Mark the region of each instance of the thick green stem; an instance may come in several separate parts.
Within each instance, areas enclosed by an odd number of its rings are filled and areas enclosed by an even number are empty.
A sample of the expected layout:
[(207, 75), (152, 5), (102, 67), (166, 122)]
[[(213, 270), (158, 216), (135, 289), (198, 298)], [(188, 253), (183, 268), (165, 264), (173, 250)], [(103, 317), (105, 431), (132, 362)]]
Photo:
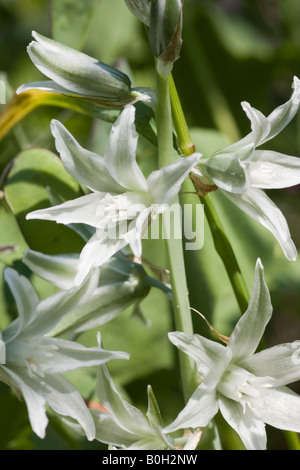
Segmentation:
[[(183, 240), (171, 238), (166, 239), (166, 244), (172, 289), (174, 318), (176, 330), (183, 332), (189, 335), (193, 334), (193, 329), (186, 277), (182, 241)], [(158, 162), (160, 168), (174, 162), (174, 157), (172, 131), (172, 122), (168, 80), (166, 80), (157, 73), (157, 91), (158, 95), (156, 112), (158, 147)], [(185, 400), (187, 401), (195, 387), (193, 371), (194, 371), (194, 363), (186, 354), (179, 351), (180, 370), (183, 390)], [(171, 214), (163, 213), (163, 224), (165, 224), (166, 218)], [(179, 204), (179, 198), (172, 202)]]

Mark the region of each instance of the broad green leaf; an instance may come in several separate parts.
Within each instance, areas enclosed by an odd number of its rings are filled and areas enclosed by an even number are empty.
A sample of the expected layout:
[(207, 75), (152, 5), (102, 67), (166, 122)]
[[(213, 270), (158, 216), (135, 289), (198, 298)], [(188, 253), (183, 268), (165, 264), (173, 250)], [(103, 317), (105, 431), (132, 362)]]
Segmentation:
[(20, 230), (16, 219), (9, 207), (2, 192), (2, 196), (0, 193), (0, 275), (0, 330), (6, 326), (10, 321), (15, 313), (11, 305), (11, 298), (9, 290), (5, 284), (3, 277), (3, 272), (6, 266), (11, 265), (22, 257), (24, 249), (26, 249), (27, 245)]
[(5, 186), (5, 195), (10, 206), (17, 219), (23, 235), (30, 248), (49, 254), (77, 252), (81, 251), (83, 244), (82, 239), (67, 227), (50, 222), (36, 220), (32, 221), (26, 220), (26, 215), (33, 210), (47, 207), (51, 205), (47, 193), (47, 187), (49, 187), (65, 199), (71, 199), (80, 195), (80, 189), (78, 184), (64, 169), (61, 162), (57, 156), (48, 150), (34, 148), (22, 152), (16, 157)]
[(52, 0), (51, 5), (52, 33), (53, 39), (64, 44), (79, 50), (84, 46), (90, 27), (94, 12), (95, 0)]

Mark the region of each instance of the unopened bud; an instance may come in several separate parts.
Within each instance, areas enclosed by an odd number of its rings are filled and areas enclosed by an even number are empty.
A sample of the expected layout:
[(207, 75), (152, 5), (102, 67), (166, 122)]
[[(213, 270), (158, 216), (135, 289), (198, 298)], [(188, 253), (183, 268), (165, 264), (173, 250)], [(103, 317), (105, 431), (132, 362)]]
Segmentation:
[(28, 53), (32, 61), (39, 70), (50, 79), (50, 81), (30, 83), (22, 86), (16, 91), (18, 93), (35, 88), (42, 89), (51, 92), (69, 95), (84, 98), (105, 107), (120, 108), (135, 100), (136, 96), (131, 87), (131, 82), (128, 76), (122, 72), (87, 55), (62, 44), (33, 32), (33, 37), (36, 39), (30, 43), (28, 47)]
[(150, 12), (151, 4), (150, 0), (125, 0), (125, 2), (129, 10), (142, 22), (148, 26), (149, 26), (150, 20)]
[(174, 63), (179, 57), (182, 44), (181, 32), (182, 32), (182, 0), (152, 0), (151, 5), (149, 35), (150, 47), (153, 54), (158, 60), (157, 68), (159, 73), (166, 78), (171, 73)]

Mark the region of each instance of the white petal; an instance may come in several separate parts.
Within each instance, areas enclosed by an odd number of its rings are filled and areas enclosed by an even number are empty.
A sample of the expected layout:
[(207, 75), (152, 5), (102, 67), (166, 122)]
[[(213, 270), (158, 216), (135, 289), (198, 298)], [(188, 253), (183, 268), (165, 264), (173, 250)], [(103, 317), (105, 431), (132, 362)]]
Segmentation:
[[(223, 190), (235, 193), (244, 193), (249, 188), (250, 182), (246, 164), (241, 159), (241, 155), (237, 152), (228, 152), (228, 148), (223, 151), (216, 152), (207, 162), (206, 167), (209, 175), (217, 186)], [(252, 153), (252, 146), (251, 148), (251, 155)]]
[(76, 286), (70, 290), (57, 292), (51, 296), (46, 298), (39, 303), (38, 309), (38, 314), (34, 322), (33, 322), (25, 329), (20, 333), (19, 337), (28, 340), (32, 336), (39, 336), (49, 333), (56, 326), (63, 316), (85, 304), (90, 298), (90, 297), (98, 285), (99, 277), (99, 273), (96, 271), (91, 273), (91, 275), (84, 284), (83, 283), (80, 287)]
[(300, 158), (286, 155), (271, 151), (255, 151), (252, 159), (249, 165), (249, 171), (252, 187), (271, 189), (290, 187), (300, 183)]
[(261, 394), (260, 399), (255, 409), (258, 412), (265, 423), (279, 429), (292, 431), (300, 433), (300, 396), (285, 387), (282, 387), (277, 389), (265, 389)]
[(220, 410), (224, 418), (228, 423), (239, 435), (247, 450), (266, 450), (266, 434), (263, 419), (259, 418), (247, 405), (244, 409), (240, 403), (221, 396), (219, 402)]
[(100, 367), (99, 366), (96, 387), (96, 393), (101, 403), (114, 417), (114, 421), (118, 424), (120, 428), (127, 430), (128, 432), (136, 435), (139, 440), (143, 435), (145, 436), (153, 434), (153, 432), (149, 425), (147, 420), (141, 411), (126, 401), (121, 395), (116, 388), (109, 373), (108, 368), (104, 365)]
[(96, 227), (101, 224), (103, 216), (99, 210), (101, 200), (105, 197), (105, 193), (100, 193), (98, 192), (85, 195), (75, 199), (67, 201), (59, 205), (31, 212), (32, 213), (27, 214), (26, 219), (38, 219), (55, 221), (66, 225), (74, 223), (84, 223)]
[(62, 289), (68, 289), (73, 287), (78, 264), (79, 256), (75, 255), (47, 255), (30, 249), (25, 251), (22, 261), (36, 274), (52, 283), (56, 286)]
[(138, 135), (135, 128), (135, 109), (133, 105), (129, 105), (124, 108), (119, 117), (113, 126), (110, 135), (108, 144), (105, 153), (105, 161), (107, 169), (113, 178), (121, 185), (129, 190), (147, 192), (147, 185), (146, 180), (136, 161), (136, 154), (138, 138)]
[(99, 347), (92, 347), (88, 348), (78, 343), (61, 339), (44, 337), (41, 344), (46, 347), (48, 345), (56, 350), (52, 353), (40, 360), (45, 374), (55, 374), (72, 370), (81, 367), (89, 367), (103, 364), (113, 359), (128, 359), (129, 355), (125, 352), (111, 351), (107, 351)]
[(117, 183), (110, 175), (106, 167), (104, 158), (83, 148), (60, 122), (52, 119), (51, 124), (51, 130), (55, 140), (57, 150), (60, 154), (64, 167), (73, 178), (80, 183), (95, 191), (116, 193), (120, 193), (124, 192), (124, 188)]
[(269, 291), (264, 279), (264, 271), (260, 260), (258, 260), (256, 264), (255, 274), (252, 292), (248, 308), (244, 315), (240, 318), (231, 335), (228, 345), (231, 349), (233, 354), (232, 361), (236, 363), (244, 358), (253, 354), (256, 350), (265, 330), (266, 326), (271, 318), (272, 314), (272, 306)]
[(248, 190), (244, 195), (233, 194), (223, 191), (227, 198), (229, 199), (243, 211), (258, 221), (272, 233), (279, 243), (287, 259), (290, 260), (295, 261), (298, 255), (296, 248), (291, 238), (289, 229), (285, 218), (282, 213), (274, 203), (267, 196), (263, 191), (255, 188)]
[(247, 115), (247, 116), (251, 122), (251, 125), (253, 136), (254, 145), (255, 147), (261, 144), (265, 139), (267, 135), (269, 135), (271, 129), (271, 125), (268, 120), (261, 112), (250, 106), (250, 104), (244, 101), (242, 104), (243, 109)]
[(46, 399), (47, 403), (51, 407), (53, 411), (63, 416), (68, 416), (79, 422), (86, 434), (88, 440), (93, 440), (95, 437), (95, 429), (93, 420), (91, 414), (78, 390), (67, 380), (62, 375), (56, 374), (52, 374), (47, 376), (46, 376), (44, 381), (40, 381), (37, 388)]
[(300, 80), (296, 77), (294, 77), (293, 84), (293, 88), (294, 90), (291, 97), (287, 102), (280, 106), (275, 109), (267, 118), (270, 124), (271, 129), (269, 134), (259, 143), (262, 144), (271, 139), (280, 133), (289, 123), (294, 117), (298, 111), (300, 102)]
[(173, 422), (163, 429), (163, 432), (170, 433), (180, 429), (206, 427), (218, 411), (218, 402), (215, 391), (207, 389), (201, 384), (195, 391), (184, 408)]
[(288, 343), (275, 346), (257, 353), (250, 357), (246, 358), (242, 361), (241, 366), (244, 367), (256, 376), (269, 376), (275, 379), (274, 386), (280, 386), (289, 384), (300, 380), (300, 342), (295, 341), (294, 343)]
[(82, 96), (77, 93), (70, 91), (51, 80), (47, 81), (44, 81), (32, 82), (21, 85), (16, 91), (17, 94), (32, 90), (39, 90), (46, 91), (51, 93), (55, 93), (67, 95), (72, 96)]
[(180, 190), (182, 184), (189, 174), (199, 161), (202, 155), (197, 153), (196, 153), (186, 157), (181, 157), (178, 161), (151, 173), (147, 180), (148, 186), (154, 202), (157, 204), (170, 204), (175, 196)]
[(39, 303), (39, 299), (37, 294), (28, 279), (20, 275), (14, 270), (10, 268), (6, 268), (4, 275), (5, 279), (9, 286), (17, 305), (19, 316), (18, 318), (7, 326), (3, 332), (3, 337), (5, 342), (10, 341), (17, 336), (29, 325), (35, 320), (37, 313), (37, 307)]
[(196, 361), (198, 370), (204, 376), (204, 382), (207, 387), (212, 388), (216, 386), (227, 367), (231, 359), (231, 350), (218, 343), (196, 334), (190, 336), (180, 332), (172, 332), (168, 334), (168, 336), (171, 342), (178, 348), (187, 354)]
[(11, 368), (3, 367), (1, 372), (7, 375), (7, 381), (13, 388), (21, 393), (26, 403), (30, 422), (33, 432), (42, 439), (45, 437), (48, 420), (46, 413), (46, 397), (40, 394), (39, 387), (35, 387), (35, 381), (31, 379), (31, 383), (28, 383), (29, 376), (21, 375), (20, 371), (16, 372)]
[(94, 267), (99, 267), (109, 260), (113, 255), (126, 246), (129, 242), (125, 239), (121, 239), (117, 237), (108, 237), (107, 231), (98, 229), (95, 235), (90, 239), (81, 252), (78, 267), (78, 271), (74, 282), (76, 285), (80, 285), (88, 275)]

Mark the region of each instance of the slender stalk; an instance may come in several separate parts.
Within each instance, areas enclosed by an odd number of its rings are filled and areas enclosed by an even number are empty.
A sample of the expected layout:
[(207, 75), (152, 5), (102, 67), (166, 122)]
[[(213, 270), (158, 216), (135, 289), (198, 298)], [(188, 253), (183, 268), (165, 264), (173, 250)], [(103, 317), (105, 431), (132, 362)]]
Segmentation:
[(215, 248), (222, 260), (229, 278), (237, 301), (241, 311), (241, 313), (244, 313), (248, 307), (250, 296), (243, 276), (232, 247), (216, 211), (210, 194), (208, 194), (204, 197), (199, 196), (201, 201), (204, 205), (204, 208), (207, 220), (209, 224), (213, 239)]
[[(217, 213), (209, 193), (205, 197), (199, 196), (200, 200), (204, 205), (206, 217), (211, 231), (216, 251), (222, 259), (224, 265), (229, 278), (236, 298), (242, 314), (245, 312), (248, 306), (250, 296), (240, 268), (232, 247), (230, 242), (226, 235), (220, 219)], [(192, 140), (189, 134), (188, 128), (174, 81), (172, 78), (170, 89), (170, 96), (172, 105), (174, 126), (178, 137), (179, 144), (185, 145), (185, 153), (187, 156), (186, 149), (189, 148), (192, 154)], [(188, 142), (188, 148), (186, 145)]]
[[(182, 240), (170, 238), (166, 240), (166, 244), (172, 289), (174, 318), (176, 330), (183, 332), (190, 335), (193, 334), (193, 328), (190, 309), (185, 269)], [(157, 91), (158, 95), (156, 112), (158, 147), (158, 160), (160, 168), (173, 162), (173, 148), (171, 108), (169, 94), (169, 87), (168, 80), (163, 79), (157, 72)], [(186, 402), (195, 388), (193, 381), (194, 364), (189, 356), (179, 351), (180, 370), (183, 392)], [(179, 198), (174, 203), (179, 203)], [(163, 214), (163, 225), (165, 218)]]
[(172, 114), (174, 125), (177, 131), (177, 136), (180, 149), (182, 153), (186, 156), (188, 156), (195, 152), (195, 146), (191, 138), (184, 115), (180, 100), (177, 91), (173, 78), (172, 74), (170, 74), (169, 81), (169, 86), (171, 101)]

